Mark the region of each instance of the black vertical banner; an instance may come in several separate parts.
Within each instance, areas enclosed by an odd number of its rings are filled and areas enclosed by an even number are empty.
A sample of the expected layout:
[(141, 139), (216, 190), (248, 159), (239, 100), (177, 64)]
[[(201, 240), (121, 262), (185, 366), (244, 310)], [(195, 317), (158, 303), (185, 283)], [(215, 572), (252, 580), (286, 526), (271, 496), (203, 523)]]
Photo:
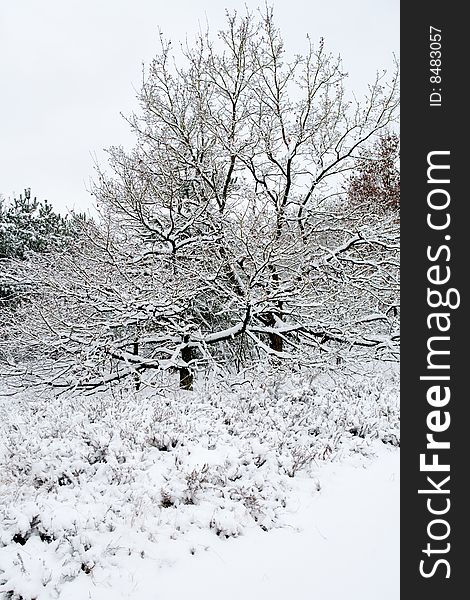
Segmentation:
[(470, 495), (466, 488), (470, 480), (469, 394), (463, 379), (470, 371), (470, 353), (464, 346), (469, 334), (468, 285), (470, 274), (470, 210), (470, 198), (465, 183), (470, 172), (468, 80), (468, 25), (464, 16), (462, 3), (431, 0), (423, 4), (401, 3), (401, 117), (402, 335), (401, 408), (402, 416), (401, 543), (401, 595), (402, 599), (451, 600), (468, 596)]

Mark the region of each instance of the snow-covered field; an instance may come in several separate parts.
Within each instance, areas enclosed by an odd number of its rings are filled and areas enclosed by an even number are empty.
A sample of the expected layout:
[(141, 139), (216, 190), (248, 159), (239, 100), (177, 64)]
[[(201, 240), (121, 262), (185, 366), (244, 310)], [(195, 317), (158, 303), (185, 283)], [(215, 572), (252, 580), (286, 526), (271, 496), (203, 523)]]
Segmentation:
[[(270, 531), (267, 535), (253, 529), (233, 543), (217, 542), (198, 561), (182, 560), (176, 575), (172, 569), (162, 568), (158, 575), (158, 593), (151, 593), (155, 582), (154, 571), (141, 578), (145, 583), (141, 594), (124, 596), (132, 598), (173, 598), (177, 600), (188, 598), (212, 600), (266, 599), (273, 600), (399, 600), (399, 452), (376, 444), (373, 449), (378, 455), (373, 459), (349, 459), (340, 464), (334, 463), (322, 464), (315, 475), (322, 489), (318, 492), (311, 480), (300, 478), (293, 487), (291, 502), (286, 520), (287, 527)], [(102, 598), (97, 593), (91, 598)]]
[(217, 380), (206, 381), (194, 392), (116, 389), (112, 393), (51, 396), (37, 391), (4, 397), (0, 404), (1, 470), (0, 597), (19, 600), (144, 599), (256, 599), (385, 600), (398, 598), (398, 544), (399, 430), (398, 377), (393, 371), (364, 378), (253, 375), (226, 385)]

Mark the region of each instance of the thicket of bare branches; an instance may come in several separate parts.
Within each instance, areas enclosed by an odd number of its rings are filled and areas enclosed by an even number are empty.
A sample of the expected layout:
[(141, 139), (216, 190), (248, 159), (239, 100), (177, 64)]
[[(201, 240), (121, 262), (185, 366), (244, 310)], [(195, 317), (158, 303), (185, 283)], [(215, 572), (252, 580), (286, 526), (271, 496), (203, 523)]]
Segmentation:
[(194, 370), (215, 364), (233, 369), (264, 355), (310, 365), (341, 357), (377, 356), (383, 358), (397, 357), (398, 240), (397, 221), (393, 215), (363, 211), (341, 193), (348, 174), (360, 163), (361, 153), (395, 120), (398, 102), (398, 77), (378, 76), (360, 103), (347, 91), (347, 77), (339, 60), (326, 51), (323, 39), (316, 45), (308, 41), (306, 54), (289, 59), (270, 10), (260, 17), (227, 15), (227, 26), (215, 41), (205, 33), (178, 55), (162, 37), (160, 53), (150, 65), (139, 98), (142, 110), (128, 120), (138, 140), (130, 153), (119, 147), (109, 149), (111, 173), (100, 171), (93, 191), (103, 218), (99, 224), (84, 224), (81, 239), (67, 252), (32, 257), (26, 263), (8, 265), (12, 276), (31, 282), (32, 295), (29, 304), (3, 320), (7, 337), (2, 349), (4, 360), (12, 365), (28, 356), (41, 357), (46, 376), (57, 385), (95, 386), (130, 374), (137, 378), (160, 368), (178, 368), (182, 387), (191, 388)]

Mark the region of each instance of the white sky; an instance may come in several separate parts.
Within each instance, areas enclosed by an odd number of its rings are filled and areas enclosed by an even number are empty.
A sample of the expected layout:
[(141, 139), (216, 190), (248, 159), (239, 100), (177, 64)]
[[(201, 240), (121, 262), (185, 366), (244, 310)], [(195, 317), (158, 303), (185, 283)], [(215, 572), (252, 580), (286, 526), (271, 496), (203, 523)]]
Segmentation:
[[(88, 208), (92, 200), (86, 189), (93, 174), (94, 156), (103, 164), (107, 158), (102, 148), (121, 144), (128, 146), (133, 142), (128, 127), (119, 113), (129, 114), (137, 108), (136, 91), (141, 85), (142, 62), (148, 63), (156, 51), (158, 27), (175, 42), (194, 35), (207, 21), (213, 33), (224, 25), (224, 9), (264, 6), (264, 0), (207, 0), (203, 3), (187, 0), (29, 0), (0, 0), (0, 193), (10, 196), (28, 186), (39, 199), (48, 198), (59, 210)], [(363, 93), (378, 69), (391, 68), (393, 54), (399, 52), (399, 0), (273, 0), (276, 22), (280, 26), (288, 50), (303, 52), (308, 32), (315, 43), (323, 35), (328, 49), (335, 54), (340, 52), (353, 89)]]

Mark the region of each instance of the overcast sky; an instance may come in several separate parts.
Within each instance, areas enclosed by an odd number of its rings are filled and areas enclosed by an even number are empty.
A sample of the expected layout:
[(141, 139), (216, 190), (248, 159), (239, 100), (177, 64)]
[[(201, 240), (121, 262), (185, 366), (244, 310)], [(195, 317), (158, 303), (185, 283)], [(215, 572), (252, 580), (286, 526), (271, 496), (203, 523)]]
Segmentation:
[[(95, 157), (102, 163), (107, 160), (103, 149), (112, 145), (131, 145), (132, 139), (120, 113), (129, 114), (137, 108), (136, 91), (141, 85), (142, 62), (148, 63), (156, 51), (158, 29), (174, 41), (192, 37), (206, 21), (214, 32), (223, 26), (225, 9), (264, 6), (264, 0), (207, 0), (203, 2), (179, 0), (0, 0), (0, 193), (10, 196), (28, 186), (39, 199), (47, 198), (61, 210), (86, 208), (93, 200), (87, 191)], [(363, 93), (378, 69), (392, 68), (393, 53), (399, 54), (399, 0), (278, 0), (273, 2), (276, 20), (289, 50), (303, 52), (308, 32), (315, 43), (322, 35), (330, 52), (341, 54), (352, 88)]]

